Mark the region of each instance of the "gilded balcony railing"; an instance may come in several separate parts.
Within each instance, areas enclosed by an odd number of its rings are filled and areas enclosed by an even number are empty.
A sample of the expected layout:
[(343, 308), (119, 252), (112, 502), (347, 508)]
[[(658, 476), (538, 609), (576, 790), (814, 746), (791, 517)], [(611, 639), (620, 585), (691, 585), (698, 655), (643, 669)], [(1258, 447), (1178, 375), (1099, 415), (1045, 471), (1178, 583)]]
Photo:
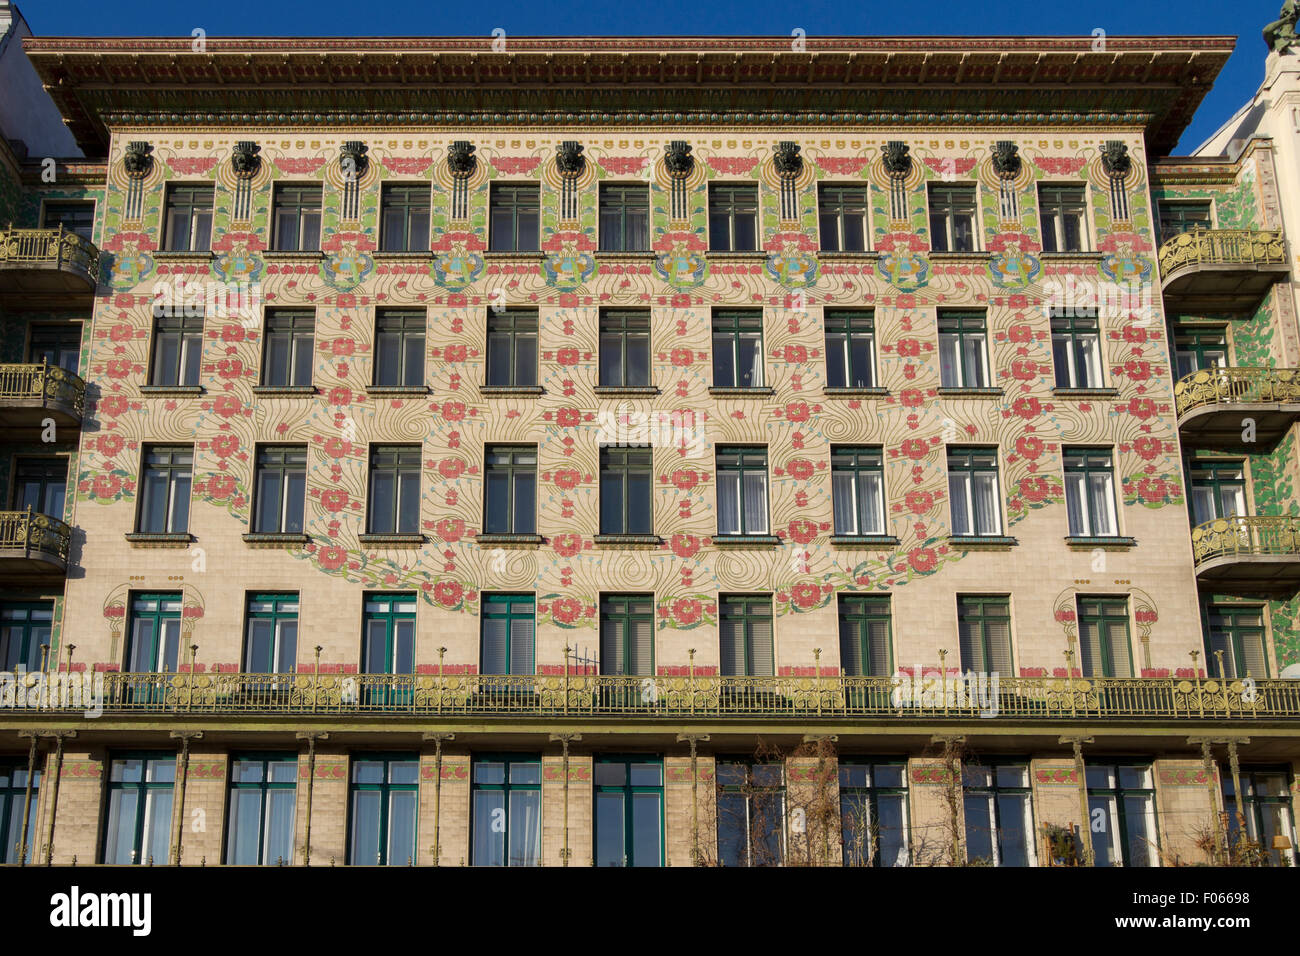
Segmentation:
[[(1300, 681), (1175, 678), (1108, 679), (1049, 677), (1014, 677), (983, 681), (952, 676), (905, 677), (785, 676), (778, 677), (541, 675), (535, 676), (180, 673), (109, 673), (103, 674), (102, 703), (103, 712), (228, 715), (250, 714), (358, 718), (368, 715), (470, 717), (631, 717), (640, 719), (757, 718), (812, 720), (823, 718), (961, 719), (1004, 718), (1044, 720), (1126, 718), (1300, 718)], [(50, 692), (44, 709), (87, 710), (90, 705), (83, 695), (73, 699)], [(29, 684), (42, 676), (27, 674)]]
[(48, 228), (8, 228), (0, 231), (0, 265), (25, 264), (48, 266), (74, 266), (92, 280), (98, 281), (100, 254), (94, 244), (61, 226)]
[(57, 365), (30, 364), (0, 364), (0, 402), (7, 400), (36, 400), (43, 405), (58, 404), (70, 409), (79, 416), (84, 412), (85, 382), (78, 376)]
[(1171, 273), (1186, 266), (1203, 265), (1286, 265), (1286, 247), (1280, 229), (1193, 229), (1174, 236), (1160, 246), (1160, 274), (1168, 278)]
[(1300, 560), (1300, 517), (1288, 515), (1265, 516), (1250, 515), (1219, 518), (1198, 525), (1192, 529), (1194, 563), (1198, 565), (1215, 558), (1238, 556), (1269, 556), (1290, 555)]
[(1176, 411), (1179, 416), (1193, 409), (1217, 405), (1262, 404), (1300, 404), (1300, 369), (1283, 369), (1263, 367), (1219, 367), (1199, 370), (1180, 379), (1175, 386)]
[(30, 506), (22, 511), (10, 511), (0, 512), (0, 551), (19, 551), (55, 556), (66, 565), (72, 533), (70, 527), (60, 519), (34, 511)]

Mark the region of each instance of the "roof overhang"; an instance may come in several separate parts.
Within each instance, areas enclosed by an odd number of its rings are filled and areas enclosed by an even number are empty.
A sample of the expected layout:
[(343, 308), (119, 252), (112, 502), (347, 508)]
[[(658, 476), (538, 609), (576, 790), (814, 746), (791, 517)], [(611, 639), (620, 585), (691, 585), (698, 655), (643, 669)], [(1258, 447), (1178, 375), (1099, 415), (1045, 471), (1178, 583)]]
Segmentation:
[(757, 125), (1079, 125), (1130, 126), (1144, 130), (1152, 154), (1169, 153), (1233, 50), (1235, 37), (1142, 37), (786, 38), (324, 38), (205, 39), (204, 52), (193, 52), (191, 39), (28, 38), (26, 52), (86, 155), (105, 155), (111, 129), (121, 126), (380, 125), (607, 123)]

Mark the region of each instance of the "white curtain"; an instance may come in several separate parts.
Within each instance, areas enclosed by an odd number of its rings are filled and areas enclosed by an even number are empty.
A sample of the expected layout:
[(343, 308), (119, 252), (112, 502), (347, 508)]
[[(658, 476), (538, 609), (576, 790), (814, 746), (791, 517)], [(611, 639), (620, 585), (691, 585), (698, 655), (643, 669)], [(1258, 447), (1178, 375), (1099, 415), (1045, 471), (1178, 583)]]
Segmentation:
[(744, 489), (745, 531), (749, 534), (766, 534), (768, 530), (767, 515), (766, 474), (761, 472), (744, 472)]
[(1112, 479), (1110, 473), (1094, 473), (1089, 475), (1089, 508), (1092, 519), (1092, 534), (1102, 536), (1116, 535)]
[(859, 515), (858, 534), (884, 534), (882, 480), (881, 475), (858, 473)]
[(975, 474), (974, 479), (973, 497), (976, 533), (982, 535), (995, 535), (1000, 533), (1000, 510), (998, 498), (997, 478), (995, 474)]
[(740, 534), (740, 474), (733, 472), (718, 474), (718, 530), (720, 534)]
[(510, 796), (510, 816), (508, 824), (510, 848), (508, 866), (538, 866), (540, 862), (541, 828), (540, 823), (540, 791), (511, 791)]
[(952, 535), (968, 535), (973, 533), (970, 516), (968, 501), (968, 495), (969, 475), (962, 473), (949, 475), (949, 495), (952, 520)]
[(850, 535), (859, 533), (856, 525), (856, 513), (854, 495), (854, 477), (852, 473), (839, 473), (832, 476), (834, 532), (838, 535)]

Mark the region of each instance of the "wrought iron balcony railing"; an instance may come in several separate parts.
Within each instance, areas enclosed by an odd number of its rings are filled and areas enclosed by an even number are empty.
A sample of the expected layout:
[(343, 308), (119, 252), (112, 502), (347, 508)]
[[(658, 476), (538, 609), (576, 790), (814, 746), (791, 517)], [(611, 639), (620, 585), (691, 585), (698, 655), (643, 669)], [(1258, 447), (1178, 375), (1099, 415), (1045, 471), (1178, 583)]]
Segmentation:
[(80, 418), (84, 411), (86, 384), (79, 376), (60, 367), (43, 363), (29, 364), (0, 364), (0, 402), (20, 402), (36, 404), (41, 406), (58, 405)]
[(1199, 228), (1173, 236), (1161, 245), (1158, 253), (1161, 272), (1167, 279), (1173, 272), (1188, 266), (1211, 265), (1285, 265), (1287, 261), (1284, 241), (1281, 230), (1204, 229)]
[(60, 519), (34, 511), (29, 506), (26, 510), (0, 512), (0, 552), (22, 552), (25, 557), (53, 558), (66, 567), (71, 539), (71, 527)]
[(99, 278), (100, 253), (94, 244), (61, 226), (48, 228), (8, 228), (0, 231), (0, 266), (22, 266), (26, 264), (39, 267), (70, 268), (81, 273), (94, 284)]
[(1179, 417), (1193, 410), (1210, 407), (1239, 405), (1300, 404), (1300, 369), (1284, 369), (1260, 367), (1220, 367), (1200, 370), (1182, 378), (1175, 385), (1176, 410)]
[[(354, 719), (369, 715), (471, 717), (630, 717), (642, 719), (755, 718), (807, 720), (820, 718), (977, 719), (984, 717), (1045, 720), (1127, 718), (1151, 719), (1300, 718), (1300, 681), (1178, 678), (1105, 679), (1101, 678), (1015, 677), (979, 685), (973, 678), (802, 676), (763, 677), (675, 676), (643, 677), (572, 675), (504, 676), (480, 675), (389, 675), (185, 673), (112, 673), (103, 674), (102, 706), (105, 713), (228, 715), (315, 715)], [(58, 695), (48, 683), (44, 710), (86, 711), (86, 697)], [(23, 679), (30, 685), (55, 674), (29, 674)]]
[(1191, 530), (1195, 564), (1199, 565), (1217, 558), (1283, 556), (1293, 557), (1300, 561), (1300, 517), (1288, 515), (1265, 516), (1261, 515), (1221, 517), (1196, 526)]

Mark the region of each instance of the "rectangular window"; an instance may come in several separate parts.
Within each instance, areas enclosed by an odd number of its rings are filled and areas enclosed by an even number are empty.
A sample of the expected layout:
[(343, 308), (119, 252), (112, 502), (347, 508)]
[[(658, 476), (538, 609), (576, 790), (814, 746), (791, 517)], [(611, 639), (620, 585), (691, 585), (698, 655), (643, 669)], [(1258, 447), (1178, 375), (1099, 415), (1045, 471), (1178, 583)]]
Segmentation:
[(1102, 387), (1101, 346), (1098, 321), (1095, 315), (1061, 315), (1054, 311), (1051, 320), (1052, 340), (1056, 387), (1063, 389), (1085, 389)]
[(757, 251), (758, 226), (758, 193), (756, 184), (713, 183), (708, 186), (710, 251)]
[(832, 448), (832, 486), (834, 535), (885, 535), (885, 510), (883, 488), (883, 449), (879, 446), (837, 446)]
[(1152, 770), (1151, 765), (1091, 764), (1085, 768), (1091, 823), (1090, 829), (1096, 867), (1142, 867), (1158, 865), (1159, 850)]
[(43, 227), (48, 229), (62, 226), (66, 231), (71, 232), (88, 241), (92, 241), (95, 212), (95, 202), (67, 201), (45, 203), (43, 211)]
[(107, 812), (104, 839), (103, 863), (117, 865), (167, 865), (170, 861), (170, 836), (175, 780), (175, 755), (168, 753), (148, 753), (117, 756), (110, 761)]
[(889, 677), (893, 671), (890, 597), (883, 595), (862, 595), (840, 593), (839, 598), (839, 630), (841, 669), (845, 676)]
[(1038, 191), (1043, 252), (1079, 252), (1087, 249), (1085, 190), (1084, 186), (1058, 186), (1040, 185)]
[(636, 252), (649, 250), (649, 186), (642, 184), (601, 184), (599, 191), (599, 205), (600, 251), (605, 252)]
[(1174, 321), (1174, 351), (1175, 377), (1180, 379), (1201, 370), (1227, 367), (1228, 361), (1227, 328), (1221, 325), (1207, 326), (1189, 325)]
[(275, 187), (273, 201), (273, 227), (274, 249), (278, 251), (318, 251), (320, 247), (320, 232), (322, 209), (322, 187), (317, 184), (282, 184)]
[(42, 774), (39, 768), (32, 773), (31, 804), (28, 813), (26, 840), (23, 836), (24, 808), (27, 804), (27, 791), (28, 779), (26, 758), (6, 758), (0, 759), (0, 837), (4, 842), (0, 849), (0, 864), (14, 864), (20, 862), (20, 847), (26, 844), (25, 862), (30, 863), (36, 854), (37, 826), (37, 807)]
[(1133, 671), (1129, 631), (1129, 611), (1127, 598), (1104, 598), (1080, 596), (1077, 600), (1079, 629), (1080, 665), (1083, 677), (1133, 677)]
[(725, 867), (758, 867), (782, 865), (784, 857), (785, 785), (783, 767), (781, 763), (759, 763), (743, 758), (719, 758), (716, 765), (718, 845), (719, 862)]
[(414, 674), (416, 611), (416, 595), (406, 593), (377, 593), (367, 595), (364, 601), (362, 653), (365, 674)]
[(313, 371), (314, 313), (310, 311), (275, 310), (267, 312), (262, 374), (262, 385), (280, 387), (303, 387), (312, 385)]
[(938, 315), (939, 351), (941, 367), (941, 386), (947, 388), (987, 388), (991, 385), (987, 361), (987, 334), (985, 313), (941, 310)]
[(82, 330), (81, 323), (73, 322), (32, 325), (28, 351), (28, 362), (37, 364), (42, 363), (61, 368), (76, 375), (79, 371)]
[(292, 865), (294, 861), (296, 788), (299, 770), (297, 754), (287, 753), (260, 755), (233, 755), (231, 759), (225, 861), (226, 865)]
[(718, 530), (719, 535), (768, 535), (767, 468), (767, 449), (763, 447), (739, 446), (718, 446), (716, 454), (717, 480)]
[(392, 184), (382, 186), (381, 199), (381, 252), (429, 252), (430, 188), (429, 184)]
[(1009, 600), (1006, 596), (958, 596), (958, 611), (960, 666), (963, 673), (1012, 675), (1011, 618)]
[(500, 312), (491, 312), (488, 317), (487, 350), (487, 379), (485, 384), (490, 387), (535, 387), (538, 383), (538, 314), (536, 310), (508, 309)]
[(1064, 472), (1069, 534), (1073, 537), (1105, 537), (1118, 535), (1115, 506), (1112, 454), (1110, 448), (1065, 447), (1064, 452)]
[(301, 534), (303, 530), (306, 482), (305, 477), (307, 453), (306, 446), (259, 446), (256, 451), (255, 508), (253, 529), (255, 533)]
[(292, 674), (296, 671), (299, 612), (299, 596), (296, 592), (286, 593), (267, 593), (250, 595), (247, 600), (244, 669), (247, 674)]
[(419, 760), (415, 754), (354, 754), (351, 761), (351, 789), (348, 864), (364, 866), (377, 865), (412, 866), (417, 853), (417, 835)]
[(1197, 229), (1212, 229), (1211, 203), (1195, 201), (1175, 201), (1162, 199), (1158, 202), (1159, 228), (1159, 239), (1162, 243), (1177, 235)]
[(608, 387), (647, 387), (651, 385), (649, 317), (649, 310), (621, 310), (610, 309), (600, 311), (600, 385)]
[[(1295, 866), (1296, 835), (1289, 788), (1289, 771), (1285, 768), (1255, 768), (1243, 767), (1238, 771), (1243, 795), (1239, 806), (1235, 795), (1233, 775), (1229, 772), (1220, 771), (1223, 784), (1224, 808), (1228, 821), (1230, 846), (1234, 847), (1245, 862), (1262, 858), (1274, 866)], [(1242, 832), (1243, 823), (1245, 828), (1244, 840)]]
[(426, 315), (423, 311), (385, 310), (376, 315), (376, 337), (374, 375), (374, 385), (381, 387), (417, 387), (424, 384), (424, 372)]
[(539, 756), (514, 754), (476, 757), (473, 761), (471, 819), (472, 831), (471, 866), (533, 867), (541, 865), (541, 761)]
[[(827, 386), (833, 388), (870, 388), (876, 386), (875, 366), (876, 362), (875, 345), (874, 310), (835, 310), (827, 309), (824, 314), (827, 367)], [(761, 355), (761, 339), (758, 349)]]
[(540, 250), (539, 229), (539, 187), (535, 184), (505, 183), (495, 183), (490, 185), (490, 250), (505, 252), (535, 252)]
[(51, 634), (53, 614), (53, 602), (47, 601), (30, 602), (7, 602), (0, 606), (0, 670), (9, 673), (25, 670), (34, 672), (42, 669), (42, 663), (48, 664), (48, 654), (52, 651)]
[(158, 316), (154, 322), (154, 342), (150, 385), (191, 387), (200, 385), (200, 367), (204, 318), (200, 316), (175, 317), (171, 316)]
[(764, 383), (762, 310), (715, 310), (712, 319), (713, 377), (715, 387), (762, 387)]
[(984, 861), (993, 866), (1014, 867), (1035, 865), (1035, 843), (1030, 783), (1028, 765), (1019, 763), (998, 763), (989, 765), (967, 764), (962, 768), (965, 833), (968, 863)]
[(491, 534), (522, 534), (531, 535), (536, 533), (537, 446), (488, 445), (485, 450), (485, 504), (484, 531)]
[(25, 511), (29, 506), (33, 512), (50, 516), (63, 520), (67, 482), (68, 459), (61, 457), (44, 458), (21, 458), (17, 460), (14, 478), (13, 503), (15, 510)]
[(178, 593), (133, 593), (131, 597), (126, 654), (127, 668), (130, 673), (176, 673), (180, 653), (182, 594)]
[(1199, 525), (1213, 520), (1247, 514), (1244, 474), (1244, 460), (1195, 459), (1188, 461), (1193, 524)]
[(184, 534), (188, 532), (188, 516), (191, 490), (193, 450), (191, 446), (145, 445), (142, 457), (143, 464), (142, 489), (137, 531), (144, 533), (167, 534)]
[(996, 536), (1001, 534), (1001, 503), (999, 489), (997, 451), (996, 447), (949, 447), (948, 455), (949, 495), (952, 520), (952, 535), (957, 536)]
[(976, 247), (976, 194), (974, 185), (931, 184), (928, 189), (931, 247), (934, 252), (974, 252)]
[(421, 450), (419, 446), (381, 446), (371, 448), (368, 509), (368, 534), (419, 534)]
[(867, 247), (869, 201), (867, 187), (856, 185), (822, 184), (818, 186), (818, 201), (821, 247), (825, 251), (852, 252), (866, 251)]
[(723, 676), (756, 677), (775, 675), (772, 604), (771, 595), (721, 595), (719, 601), (720, 671)]
[(661, 759), (645, 755), (623, 756), (602, 756), (596, 758), (593, 768), (595, 832), (595, 867), (659, 867), (663, 865), (664, 821), (663, 766)]
[(600, 533), (610, 535), (650, 535), (653, 531), (652, 511), (653, 478), (651, 449), (647, 446), (602, 446), (600, 452)]
[(530, 676), (535, 673), (535, 603), (533, 594), (484, 594), (481, 615), (481, 673), (487, 675), (513, 675)]
[(214, 188), (209, 185), (189, 185), (179, 184), (168, 187), (166, 196), (164, 248), (167, 252), (210, 251)]
[(608, 594), (601, 597), (600, 623), (601, 633), (601, 673), (606, 675), (651, 676), (655, 675), (654, 658), (654, 599), (652, 594)]
[(1270, 677), (1266, 647), (1263, 606), (1210, 603), (1205, 609), (1207, 629), (1206, 654), (1207, 673), (1213, 678), (1233, 680), (1245, 678), (1266, 679)]
[(900, 867), (910, 865), (907, 764), (903, 761), (874, 761), (868, 758), (841, 758), (838, 767), (843, 857), (844, 866)]

